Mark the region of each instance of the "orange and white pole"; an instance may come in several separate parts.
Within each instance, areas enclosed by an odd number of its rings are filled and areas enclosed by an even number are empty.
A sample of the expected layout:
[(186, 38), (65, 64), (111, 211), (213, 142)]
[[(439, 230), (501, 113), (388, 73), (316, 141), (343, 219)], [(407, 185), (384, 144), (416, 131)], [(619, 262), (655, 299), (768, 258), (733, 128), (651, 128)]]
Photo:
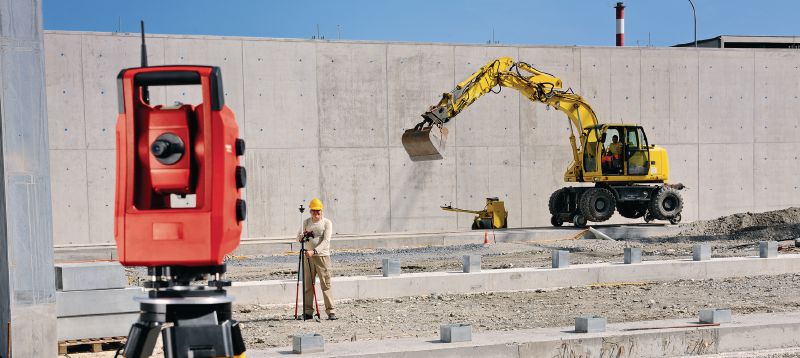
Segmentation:
[(624, 46), (624, 11), (625, 7), (622, 2), (617, 2), (615, 7), (616, 11), (616, 46)]

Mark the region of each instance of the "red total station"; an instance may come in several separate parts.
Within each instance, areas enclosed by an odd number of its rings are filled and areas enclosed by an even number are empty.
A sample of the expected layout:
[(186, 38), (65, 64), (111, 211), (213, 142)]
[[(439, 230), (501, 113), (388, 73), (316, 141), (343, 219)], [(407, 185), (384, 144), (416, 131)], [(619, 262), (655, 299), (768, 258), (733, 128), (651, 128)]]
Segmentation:
[[(246, 185), (246, 171), (239, 164), (244, 151), (244, 141), (238, 138), (238, 128), (233, 112), (225, 105), (220, 68), (208, 66), (161, 66), (124, 69), (118, 74), (119, 113), (116, 130), (116, 178), (115, 237), (120, 262), (127, 266), (209, 266), (222, 265), (224, 257), (238, 246), (247, 208), (239, 190)], [(202, 89), (202, 104), (180, 104), (169, 107), (149, 104), (149, 88), (156, 86), (198, 85)]]

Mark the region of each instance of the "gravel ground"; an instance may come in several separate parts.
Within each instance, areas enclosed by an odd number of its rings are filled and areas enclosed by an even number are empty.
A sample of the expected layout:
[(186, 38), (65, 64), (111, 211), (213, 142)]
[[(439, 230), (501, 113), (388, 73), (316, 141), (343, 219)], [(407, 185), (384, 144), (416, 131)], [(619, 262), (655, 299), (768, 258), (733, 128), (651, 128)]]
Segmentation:
[[(475, 332), (572, 325), (576, 315), (598, 313), (615, 322), (682, 318), (695, 319), (698, 311), (706, 307), (731, 308), (735, 314), (800, 311), (796, 294), (800, 289), (800, 274), (696, 281), (644, 282), (608, 286), (571, 287), (554, 290), (404, 297), (390, 299), (345, 301), (337, 303), (339, 321), (301, 322), (292, 320), (294, 305), (237, 305), (235, 316), (243, 325), (247, 346), (256, 349), (291, 345), (290, 335), (311, 330), (323, 334), (327, 343), (407, 337), (438, 337), (438, 325), (450, 322), (471, 323)], [(757, 255), (757, 242), (763, 240), (789, 240), (800, 236), (800, 208), (791, 208), (774, 212), (737, 214), (712, 220), (682, 224), (679, 235), (673, 237), (631, 238), (615, 241), (581, 239), (544, 242), (494, 243), (486, 247), (480, 244), (389, 249), (335, 250), (335, 238), (333, 244), (334, 276), (372, 275), (380, 274), (380, 258), (400, 258), (403, 272), (425, 272), (461, 270), (461, 255), (481, 254), (484, 269), (518, 267), (549, 267), (551, 249), (568, 249), (571, 253), (570, 262), (576, 264), (621, 261), (624, 247), (642, 247), (643, 260), (660, 260), (692, 257), (692, 245), (701, 242), (711, 245), (714, 257)], [(237, 257), (228, 262), (227, 279), (245, 281), (296, 278), (297, 258), (296, 253), (288, 255)], [(754, 357), (800, 357), (798, 351), (770, 352), (763, 353), (747, 352)], [(792, 241), (782, 241), (781, 252), (798, 252)], [(128, 270), (133, 282), (139, 281), (143, 270)], [(75, 357), (104, 357), (100, 355), (71, 355)], [(735, 355), (718, 355), (715, 357), (739, 357)]]

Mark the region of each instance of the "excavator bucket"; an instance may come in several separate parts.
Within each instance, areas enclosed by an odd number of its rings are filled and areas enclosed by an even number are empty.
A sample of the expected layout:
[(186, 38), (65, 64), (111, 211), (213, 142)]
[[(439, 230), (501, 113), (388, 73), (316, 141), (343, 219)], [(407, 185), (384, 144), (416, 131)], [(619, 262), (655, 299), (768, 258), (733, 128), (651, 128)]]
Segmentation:
[(405, 131), (402, 136), (402, 143), (409, 156), (412, 161), (418, 161), (439, 160), (443, 159), (443, 155), (448, 131), (446, 127), (432, 126), (428, 126), (420, 129), (413, 128)]

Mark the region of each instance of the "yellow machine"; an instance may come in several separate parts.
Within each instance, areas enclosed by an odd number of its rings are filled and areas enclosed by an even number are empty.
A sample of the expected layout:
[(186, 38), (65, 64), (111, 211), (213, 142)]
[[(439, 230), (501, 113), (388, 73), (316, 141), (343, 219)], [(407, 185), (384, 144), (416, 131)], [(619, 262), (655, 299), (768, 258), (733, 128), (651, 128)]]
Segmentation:
[(454, 208), (450, 205), (440, 207), (446, 211), (470, 213), (476, 214), (472, 227), (473, 230), (482, 229), (496, 229), (507, 228), (507, 217), (508, 213), (505, 209), (503, 200), (501, 202), (497, 197), (486, 198), (486, 205), (484, 210), (479, 211)]
[(479, 98), (497, 86), (513, 88), (531, 101), (544, 103), (565, 113), (572, 129), (569, 137), (573, 158), (564, 175), (565, 182), (593, 183), (594, 186), (572, 186), (559, 189), (552, 194), (548, 202), (553, 226), (561, 226), (565, 222), (572, 222), (575, 226), (584, 227), (588, 221), (600, 222), (608, 220), (616, 210), (622, 217), (666, 220), (675, 223), (680, 222), (683, 203), (679, 190), (684, 189), (682, 184), (667, 184), (669, 173), (667, 153), (664, 148), (649, 144), (643, 127), (633, 124), (601, 124), (589, 104), (570, 89), (561, 91), (562, 81), (553, 75), (540, 71), (523, 62), (514, 62), (512, 58), (502, 57), (488, 63), (461, 83), (451, 92), (445, 93), (439, 102), (422, 115), (425, 120), (403, 133), (402, 142), (411, 159), (415, 161), (442, 159), (447, 137), (446, 123)]

